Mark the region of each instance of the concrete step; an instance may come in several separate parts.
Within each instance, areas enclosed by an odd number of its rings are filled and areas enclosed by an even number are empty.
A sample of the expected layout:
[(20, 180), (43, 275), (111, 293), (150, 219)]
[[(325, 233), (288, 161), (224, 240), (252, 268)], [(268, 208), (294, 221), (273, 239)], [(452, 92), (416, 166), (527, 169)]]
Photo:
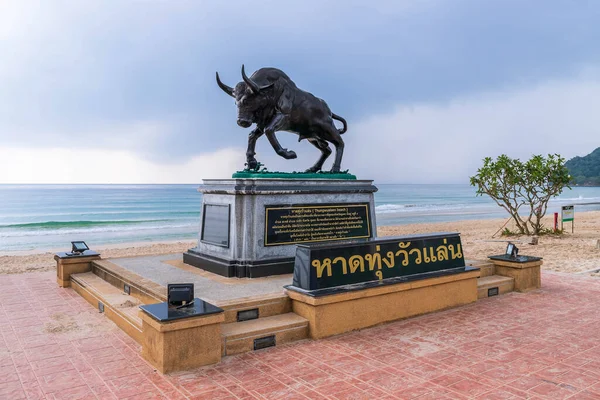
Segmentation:
[(166, 292), (166, 288), (154, 282), (140, 276), (107, 260), (97, 260), (92, 263), (92, 272), (106, 282), (123, 292), (125, 291), (125, 285), (129, 286), (129, 294), (139, 300), (144, 304), (151, 304), (163, 302), (167, 300)]
[(255, 345), (260, 346), (262, 339), (273, 337), (276, 346), (284, 343), (304, 339), (308, 337), (308, 320), (294, 313), (290, 312), (285, 314), (277, 315), (241, 322), (233, 322), (222, 325), (222, 347), (223, 355), (231, 355), (255, 350)]
[(495, 295), (494, 292), (498, 295), (514, 291), (514, 278), (496, 275), (492, 275), (478, 278), (478, 299), (489, 297), (491, 295)]
[(142, 322), (138, 314), (141, 301), (135, 297), (127, 294), (111, 285), (98, 276), (91, 272), (70, 275), (72, 288), (93, 306), (98, 307), (100, 301), (104, 307), (104, 314), (121, 329), (139, 343), (141, 343), (142, 337)]
[(279, 294), (274, 294), (243, 298), (229, 301), (220, 301), (217, 305), (225, 311), (225, 323), (232, 323), (237, 322), (241, 319), (249, 319), (253, 317), (263, 318), (277, 315), (286, 314), (292, 312), (292, 304), (291, 299), (284, 293)]
[(495, 275), (495, 267), (493, 263), (489, 261), (488, 261), (487, 261), (466, 260), (464, 265), (480, 268), (480, 277), (485, 277)]

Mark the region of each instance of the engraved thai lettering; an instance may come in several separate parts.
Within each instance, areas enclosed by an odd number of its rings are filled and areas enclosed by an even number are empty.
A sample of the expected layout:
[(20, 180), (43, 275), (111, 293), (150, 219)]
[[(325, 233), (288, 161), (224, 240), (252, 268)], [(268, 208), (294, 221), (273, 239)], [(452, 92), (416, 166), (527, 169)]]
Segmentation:
[(439, 261), (449, 260), (448, 246), (444, 246), (447, 244), (447, 239), (444, 238), (443, 241), (444, 245), (441, 245), (437, 247), (437, 257)]
[(412, 252), (416, 252), (417, 255), (415, 259), (415, 263), (417, 264), (421, 264), (422, 262), (421, 250), (419, 249), (413, 249), (408, 253), (411, 255), (414, 253)]
[[(429, 247), (429, 257), (432, 263), (437, 261), (437, 259), (436, 255), (435, 250), (433, 247)], [(423, 250), (426, 254), (427, 251), (427, 248)]]
[(382, 268), (381, 261), (381, 255), (379, 254), (380, 248), (379, 244), (378, 246), (377, 244), (376, 249), (377, 253), (371, 254), (367, 254), (364, 256), (365, 260), (369, 262), (369, 270), (372, 271), (376, 268), (376, 269), (380, 270)]
[(431, 261), (430, 257), (428, 255), (427, 248), (424, 247), (422, 253), (424, 263), (430, 263)]
[(383, 258), (383, 262), (385, 263), (388, 268), (393, 268), (395, 265), (395, 259), (394, 254), (392, 251), (388, 251), (386, 255), (387, 256)]
[(382, 271), (379, 270), (375, 272), (375, 274), (379, 279), (380, 280), (384, 279), (383, 278), (383, 274)]
[(326, 258), (322, 261), (317, 259), (312, 261), (312, 266), (316, 268), (317, 272), (317, 278), (321, 278), (325, 269), (327, 269), (327, 276), (330, 277), (332, 276), (331, 263), (331, 259), (327, 258)]
[[(404, 259), (402, 261), (402, 265), (404, 266), (408, 266), (409, 262), (409, 256), (407, 251), (405, 250), (399, 250), (394, 254), (397, 256), (404, 255)], [(399, 245), (400, 249), (404, 249), (409, 247), (411, 243), (412, 242), (403, 243), (405, 242), (401, 242), (397, 244)]]
[(448, 247), (450, 251), (452, 259), (462, 258), (463, 257), (461, 249), (461, 243), (457, 244), (457, 247), (456, 252), (454, 245), (450, 244)]
[(364, 272), (364, 260), (363, 256), (358, 255), (354, 255), (349, 258), (350, 273), (355, 273), (359, 268), (361, 272)]
[(341, 262), (342, 267), (342, 271), (344, 275), (347, 274), (347, 262), (345, 258), (343, 257), (337, 257), (333, 259), (333, 264), (337, 263), (338, 261)]

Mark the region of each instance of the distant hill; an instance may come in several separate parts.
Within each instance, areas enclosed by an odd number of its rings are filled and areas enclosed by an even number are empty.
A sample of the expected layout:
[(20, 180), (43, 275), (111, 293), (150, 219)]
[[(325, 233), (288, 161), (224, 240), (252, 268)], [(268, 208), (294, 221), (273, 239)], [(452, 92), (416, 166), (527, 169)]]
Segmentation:
[(600, 186), (600, 146), (591, 153), (583, 157), (575, 157), (566, 162), (565, 164), (574, 180), (575, 184), (587, 186)]

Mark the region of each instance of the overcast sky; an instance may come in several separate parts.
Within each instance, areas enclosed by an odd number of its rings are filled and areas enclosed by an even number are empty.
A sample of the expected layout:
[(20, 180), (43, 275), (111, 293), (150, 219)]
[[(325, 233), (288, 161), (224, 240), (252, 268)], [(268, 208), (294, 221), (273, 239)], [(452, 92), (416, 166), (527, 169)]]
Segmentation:
[[(237, 126), (234, 101), (218, 88), (213, 77), (216, 70), (230, 87), (241, 80), (240, 69), (243, 62), (250, 73), (266, 65), (281, 68), (302, 88), (327, 101), (333, 112), (347, 118), (346, 151), (341, 168), (377, 182), (418, 183), (466, 183), (485, 157), (503, 154), (524, 159), (534, 154), (561, 153), (564, 157), (583, 156), (600, 145), (600, 23), (600, 1), (507, 0), (331, 1), (122, 1), (56, 1), (0, 0), (0, 183), (199, 183), (204, 178), (226, 178), (244, 165), (248, 130)], [(279, 132), (281, 144), (298, 152), (298, 159), (289, 162), (276, 156), (264, 137), (259, 140), (256, 157), (271, 170), (306, 170), (320, 155), (307, 141), (297, 142), (297, 135)]]

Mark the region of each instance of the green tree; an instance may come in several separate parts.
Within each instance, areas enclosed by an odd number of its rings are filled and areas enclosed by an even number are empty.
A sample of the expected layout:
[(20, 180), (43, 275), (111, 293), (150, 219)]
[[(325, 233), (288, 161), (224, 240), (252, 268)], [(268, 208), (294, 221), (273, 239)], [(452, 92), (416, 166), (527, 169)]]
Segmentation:
[(517, 159), (513, 159), (505, 155), (499, 156), (495, 161), (488, 157), (483, 160), (483, 166), (479, 168), (475, 176), (470, 177), (471, 185), (477, 187), (477, 195), (487, 194), (501, 207), (505, 209), (513, 219), (521, 234), (532, 235), (538, 234), (543, 228), (541, 221), (547, 210), (549, 200), (562, 192), (565, 187), (570, 188), (571, 177), (565, 165), (565, 159), (557, 154), (549, 154), (547, 159), (540, 155), (535, 155), (529, 160), (524, 163)]

